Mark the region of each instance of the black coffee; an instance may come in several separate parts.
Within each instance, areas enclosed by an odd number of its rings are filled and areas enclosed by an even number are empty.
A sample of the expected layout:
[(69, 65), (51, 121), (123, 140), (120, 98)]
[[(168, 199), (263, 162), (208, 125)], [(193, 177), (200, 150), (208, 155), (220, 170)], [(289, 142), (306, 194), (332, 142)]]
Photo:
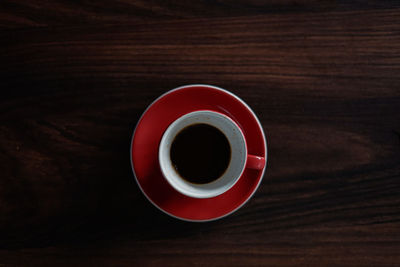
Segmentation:
[(170, 155), (173, 165), (182, 178), (190, 182), (198, 184), (203, 184), (211, 182), (223, 175), (229, 164), (231, 156), (231, 150), (229, 142), (223, 133), (219, 129), (207, 124), (193, 124), (181, 130), (175, 138), (171, 146)]

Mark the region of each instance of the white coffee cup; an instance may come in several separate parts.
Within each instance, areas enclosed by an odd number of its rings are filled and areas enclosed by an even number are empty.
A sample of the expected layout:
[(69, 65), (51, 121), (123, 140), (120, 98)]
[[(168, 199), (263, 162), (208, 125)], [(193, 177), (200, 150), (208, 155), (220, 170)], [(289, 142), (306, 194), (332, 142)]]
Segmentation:
[[(257, 156), (248, 155), (246, 141), (242, 131), (238, 125), (230, 118), (226, 115), (214, 111), (204, 110), (200, 110), (183, 115), (172, 123), (163, 134), (159, 147), (159, 162), (162, 173), (165, 178), (172, 187), (179, 192), (187, 196), (195, 198), (208, 198), (215, 197), (226, 192), (238, 181), (246, 167), (256, 169), (262, 169), (265, 165), (265, 159)], [(180, 131), (188, 126), (201, 123), (210, 125), (221, 131), (225, 136), (230, 144), (231, 152), (231, 158), (228, 166), (225, 172), (217, 179), (209, 183), (203, 184), (197, 184), (187, 181), (181, 177), (174, 167), (170, 155), (171, 146), (175, 138)]]

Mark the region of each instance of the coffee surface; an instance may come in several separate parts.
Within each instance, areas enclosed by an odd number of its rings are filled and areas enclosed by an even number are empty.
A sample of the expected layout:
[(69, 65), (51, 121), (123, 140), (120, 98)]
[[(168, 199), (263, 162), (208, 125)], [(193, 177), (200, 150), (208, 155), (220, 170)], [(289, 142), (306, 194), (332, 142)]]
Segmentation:
[(170, 155), (173, 166), (182, 178), (192, 183), (201, 184), (212, 182), (222, 176), (229, 164), (231, 156), (231, 148), (229, 142), (224, 134), (218, 129), (210, 125), (201, 123), (199, 124), (194, 124), (186, 127), (179, 132), (173, 141), (171, 146)]

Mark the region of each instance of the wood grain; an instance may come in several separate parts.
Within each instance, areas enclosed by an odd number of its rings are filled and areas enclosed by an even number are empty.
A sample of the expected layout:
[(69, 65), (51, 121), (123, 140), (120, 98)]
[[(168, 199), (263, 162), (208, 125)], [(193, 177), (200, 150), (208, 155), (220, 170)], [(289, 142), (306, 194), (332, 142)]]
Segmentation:
[(0, 4), (0, 27), (13, 29), (14, 28), (27, 27), (58, 26), (68, 24), (80, 25), (85, 24), (97, 25), (102, 24), (122, 24), (147, 21), (163, 21), (171, 19), (206, 18), (241, 16), (250, 16), (266, 14), (287, 13), (321, 12), (330, 11), (371, 10), (376, 10), (400, 7), (400, 3), (396, 0), (347, 1), (343, 0), (336, 1), (298, 0), (222, 0), (216, 1), (202, 0), (198, 1), (160, 0), (128, 0), (96, 1), (78, 0), (66, 1), (60, 0), (54, 1), (44, 0), (3, 0)]
[[(87, 265), (188, 266), (397, 266), (400, 262), (400, 27), (400, 8), (397, 1), (370, 1), (366, 4), (334, 1), (199, 1), (194, 3), (175, 1), (99, 1), (95, 4), (85, 1), (2, 1), (0, 8), (0, 167), (0, 266)], [(268, 139), (269, 161), (264, 180), (253, 199), (235, 214), (216, 222), (196, 224), (181, 222), (163, 215), (146, 200), (134, 182), (129, 160), (130, 138), (138, 118), (150, 102), (169, 89), (190, 83), (208, 83), (226, 88), (245, 100), (259, 116)]]

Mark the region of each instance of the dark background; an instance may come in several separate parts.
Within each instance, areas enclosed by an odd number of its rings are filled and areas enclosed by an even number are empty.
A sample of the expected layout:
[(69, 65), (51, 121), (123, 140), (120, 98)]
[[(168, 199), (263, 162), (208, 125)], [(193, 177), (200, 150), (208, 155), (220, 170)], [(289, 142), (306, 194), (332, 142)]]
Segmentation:
[[(335, 265), (358, 266), (399, 266), (400, 258), (400, 1), (229, 0), (169, 1), (155, 0), (67, 1), (1, 0), (0, 8), (0, 266), (72, 265), (193, 266), (320, 266)], [(253, 198), (242, 209), (225, 219), (208, 223), (189, 223), (178, 221), (161, 213), (146, 200), (134, 182), (129, 160), (130, 137), (141, 113), (159, 95), (175, 87), (193, 83), (207, 83), (228, 89), (246, 101), (258, 115), (263, 125), (269, 143), (269, 162), (263, 182)]]

